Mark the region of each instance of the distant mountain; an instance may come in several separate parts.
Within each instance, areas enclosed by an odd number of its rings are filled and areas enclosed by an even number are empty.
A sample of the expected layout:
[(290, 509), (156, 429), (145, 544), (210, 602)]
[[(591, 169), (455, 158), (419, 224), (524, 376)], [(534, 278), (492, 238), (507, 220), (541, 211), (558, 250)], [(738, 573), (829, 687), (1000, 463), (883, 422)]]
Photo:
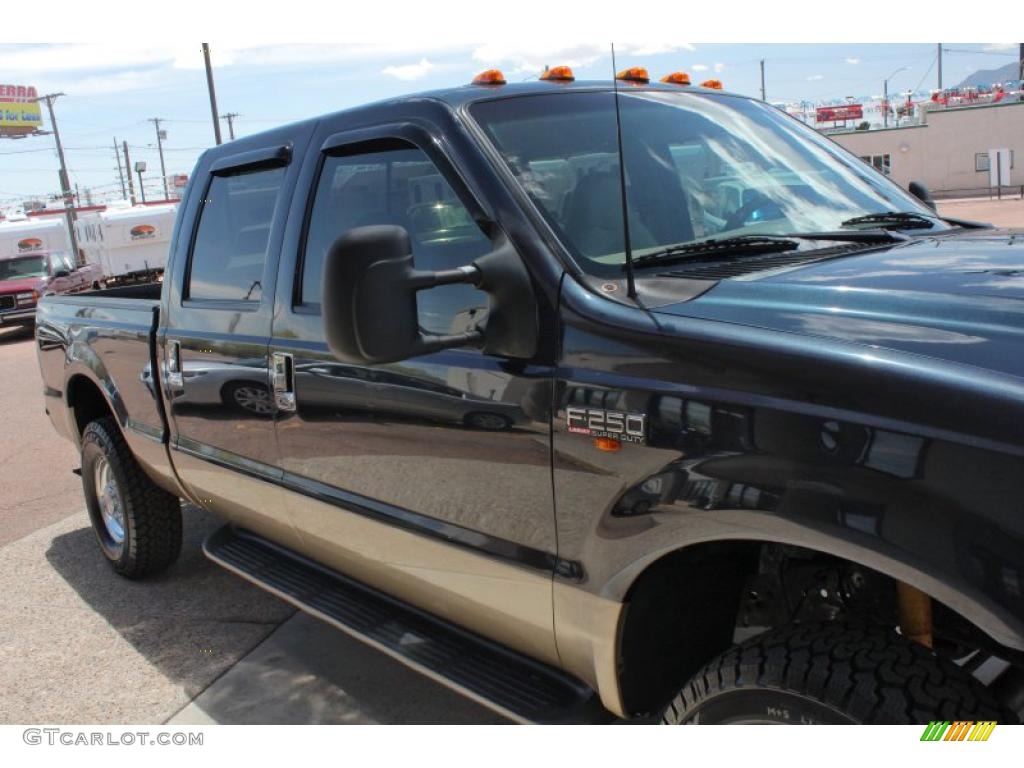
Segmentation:
[(975, 72), (959, 83), (958, 88), (985, 86), (989, 86), (993, 84), (1018, 79), (1019, 73), (1019, 62), (1011, 62), (997, 69), (981, 70)]

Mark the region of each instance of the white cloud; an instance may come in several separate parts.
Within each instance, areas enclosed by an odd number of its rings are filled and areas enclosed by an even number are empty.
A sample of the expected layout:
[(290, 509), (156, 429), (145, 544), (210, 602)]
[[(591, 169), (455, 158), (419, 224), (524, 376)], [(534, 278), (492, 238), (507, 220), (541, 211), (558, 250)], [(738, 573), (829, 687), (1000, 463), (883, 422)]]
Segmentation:
[(1014, 52), (1018, 47), (1018, 43), (995, 43), (983, 46), (982, 50), (986, 52)]
[(695, 51), (695, 46), (688, 43), (673, 44), (659, 43), (650, 43), (652, 44), (632, 45), (623, 45), (623, 52), (636, 56), (648, 56), (674, 53), (681, 50), (691, 51)]
[[(26, 74), (36, 77), (52, 72), (99, 72), (107, 70), (130, 69), (136, 70), (164, 65), (179, 69), (203, 69), (204, 63), (200, 45), (151, 46), (129, 45), (91, 44), (22, 45), (0, 45), (0, 72), (17, 75)], [(350, 61), (392, 60), (406, 56), (421, 56), (446, 52), (469, 52), (469, 45), (347, 44), (222, 45), (210, 43), (211, 60), (214, 67), (270, 67), (303, 66)]]
[(708, 70), (708, 66), (703, 64), (695, 64), (690, 68), (696, 72), (702, 72)]
[[(472, 59), (487, 66), (508, 67), (517, 72), (540, 72), (547, 66), (566, 65), (572, 67), (585, 67), (611, 55), (610, 44), (594, 44), (551, 45), (546, 43), (528, 44), (483, 44), (472, 51)], [(645, 56), (665, 54), (681, 50), (696, 50), (691, 43), (675, 44), (616, 44), (616, 58), (620, 64), (624, 64), (624, 56)]]
[(393, 65), (385, 67), (381, 70), (382, 74), (388, 75), (401, 80), (409, 81), (422, 79), (437, 67), (426, 58), (422, 58), (418, 63), (398, 66)]
[(856, 57), (848, 57), (844, 60), (847, 64), (854, 65), (861, 63), (861, 59)]
[(809, 76), (805, 79), (808, 81), (818, 81), (824, 79), (823, 75), (819, 74)]
[(725, 63), (719, 62), (714, 63), (714, 73), (721, 73), (726, 67)]

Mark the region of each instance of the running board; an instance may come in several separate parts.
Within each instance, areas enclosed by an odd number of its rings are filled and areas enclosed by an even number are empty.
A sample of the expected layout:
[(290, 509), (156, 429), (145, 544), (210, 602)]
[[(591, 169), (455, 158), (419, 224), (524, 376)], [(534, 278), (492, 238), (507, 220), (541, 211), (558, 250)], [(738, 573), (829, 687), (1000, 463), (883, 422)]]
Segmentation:
[(429, 615), (256, 536), (228, 525), (212, 533), (203, 544), (204, 553), (213, 561), (302, 610), (325, 621), (491, 709), (519, 722), (546, 723), (596, 723), (609, 721), (614, 717), (603, 708), (594, 690), (566, 674)]

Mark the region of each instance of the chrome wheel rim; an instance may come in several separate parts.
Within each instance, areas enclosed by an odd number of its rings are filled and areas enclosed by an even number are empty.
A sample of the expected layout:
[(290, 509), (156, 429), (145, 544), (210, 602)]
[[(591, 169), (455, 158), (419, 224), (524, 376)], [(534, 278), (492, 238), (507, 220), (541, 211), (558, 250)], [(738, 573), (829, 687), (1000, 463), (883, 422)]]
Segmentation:
[(105, 457), (100, 457), (97, 461), (94, 468), (94, 480), (96, 493), (103, 523), (107, 533), (113, 543), (120, 544), (124, 542), (125, 526), (124, 505), (110, 465)]
[(268, 392), (264, 389), (252, 386), (243, 386), (236, 388), (233, 392), (233, 397), (235, 401), (240, 407), (253, 412), (261, 414), (269, 414), (271, 411), (271, 404)]

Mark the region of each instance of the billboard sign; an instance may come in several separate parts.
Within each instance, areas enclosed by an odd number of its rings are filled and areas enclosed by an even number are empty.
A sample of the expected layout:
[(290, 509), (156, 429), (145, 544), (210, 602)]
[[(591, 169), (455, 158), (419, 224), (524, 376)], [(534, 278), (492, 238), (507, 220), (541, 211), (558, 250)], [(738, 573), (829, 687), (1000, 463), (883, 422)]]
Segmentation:
[(42, 124), (40, 104), (34, 100), (38, 96), (35, 87), (29, 86), (0, 84), (0, 137), (23, 136), (34, 133), (42, 128)]
[(837, 122), (851, 120), (858, 120), (863, 119), (863, 108), (861, 104), (849, 104), (826, 107), (818, 107), (816, 110), (816, 121), (820, 123), (823, 122)]

